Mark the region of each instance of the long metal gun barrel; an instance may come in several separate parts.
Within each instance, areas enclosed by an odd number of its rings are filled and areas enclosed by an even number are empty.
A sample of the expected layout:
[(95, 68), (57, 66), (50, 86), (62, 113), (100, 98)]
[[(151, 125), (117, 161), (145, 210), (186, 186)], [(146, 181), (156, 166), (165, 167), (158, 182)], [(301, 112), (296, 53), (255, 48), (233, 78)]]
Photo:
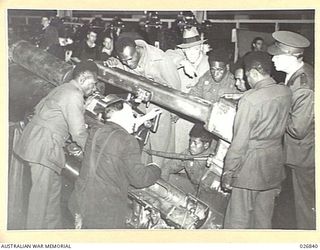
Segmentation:
[(12, 45), (9, 51), (9, 58), (24, 68), (35, 74), (39, 76), (45, 80), (57, 86), (63, 83), (70, 81), (72, 77), (73, 66), (63, 61), (40, 49), (26, 41), (22, 40), (17, 42)]
[[(203, 122), (208, 130), (224, 140), (230, 142), (232, 137), (232, 128), (235, 112), (235, 108), (233, 104), (227, 101), (223, 101), (213, 104), (210, 102), (196, 97), (190, 96), (182, 92), (169, 87), (125, 71), (120, 69), (104, 67), (103, 65), (98, 64), (99, 72), (99, 80), (123, 89), (132, 93), (144, 96), (144, 101), (150, 101), (171, 111), (182, 114)], [(32, 45), (26, 41), (20, 41), (11, 45), (9, 56), (15, 63), (53, 84), (57, 86), (70, 80), (72, 73), (73, 67), (44, 51)]]
[(150, 80), (143, 77), (132, 74), (121, 69), (106, 67), (100, 64), (97, 64), (100, 71), (99, 74), (99, 80), (100, 80), (123, 89), (135, 94), (140, 95), (143, 93), (145, 97), (145, 101), (149, 101), (168, 109), (190, 117), (203, 122), (208, 130), (229, 143), (232, 138), (232, 129), (235, 112), (235, 104), (225, 100), (214, 104), (198, 97), (192, 96), (177, 90)]
[(135, 75), (122, 69), (105, 67), (99, 64), (98, 65), (100, 70), (99, 79), (113, 85), (124, 89), (135, 94), (141, 93), (141, 91), (146, 91), (150, 95), (149, 101), (150, 101), (164, 107), (175, 111), (201, 121), (205, 122), (210, 112), (211, 107), (212, 103), (202, 99), (196, 97), (192, 97), (184, 93), (177, 90), (150, 80), (144, 77)]

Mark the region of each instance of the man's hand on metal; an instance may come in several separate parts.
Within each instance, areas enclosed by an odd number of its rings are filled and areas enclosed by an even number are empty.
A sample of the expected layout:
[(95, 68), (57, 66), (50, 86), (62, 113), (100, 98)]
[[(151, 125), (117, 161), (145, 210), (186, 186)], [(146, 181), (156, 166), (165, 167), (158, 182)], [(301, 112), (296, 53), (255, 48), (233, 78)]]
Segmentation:
[(226, 93), (227, 94), (223, 94), (221, 97), (228, 99), (239, 100), (243, 95), (243, 93), (236, 94)]
[(149, 120), (151, 120), (162, 113), (162, 110), (159, 108), (155, 108), (153, 109), (145, 115), (143, 116), (137, 117), (135, 120), (135, 127), (136, 129), (140, 127), (143, 123)]
[(231, 183), (232, 181), (232, 177), (233, 173), (231, 171), (227, 171), (222, 174), (221, 182), (221, 186), (223, 190), (231, 191), (232, 189)]
[(211, 167), (214, 163), (214, 154), (210, 154), (207, 159), (206, 164), (207, 167)]
[(81, 148), (82, 147), (80, 147), (75, 143), (74, 142), (70, 143), (67, 147), (67, 149), (69, 154), (74, 156), (79, 157), (83, 154), (83, 152)]
[(217, 180), (214, 180), (212, 183), (210, 188), (217, 191), (221, 191), (221, 182)]
[(182, 67), (183, 66), (185, 74), (192, 78), (197, 76), (197, 71), (195, 67), (187, 60), (183, 60), (181, 63)]
[(67, 50), (65, 53), (65, 61), (68, 62), (71, 60), (72, 54), (72, 50)]
[(146, 120), (144, 121), (149, 120), (150, 120), (154, 118), (162, 113), (162, 110), (159, 108), (155, 108), (153, 109), (145, 115), (143, 116), (142, 117)]
[(180, 117), (178, 115), (171, 113), (170, 112), (170, 117), (171, 123), (177, 123), (177, 121), (178, 121)]
[(119, 63), (120, 65), (120, 62), (117, 58), (113, 57), (109, 58), (106, 62), (107, 66), (112, 67), (116, 67)]

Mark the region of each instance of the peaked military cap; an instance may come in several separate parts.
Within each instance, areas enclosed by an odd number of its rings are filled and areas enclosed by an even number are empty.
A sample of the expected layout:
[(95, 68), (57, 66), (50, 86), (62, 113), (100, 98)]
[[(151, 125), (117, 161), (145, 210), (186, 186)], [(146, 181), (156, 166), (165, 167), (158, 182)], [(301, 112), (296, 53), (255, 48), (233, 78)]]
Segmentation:
[(291, 54), (291, 55), (298, 54), (302, 54), (305, 48), (309, 47), (310, 43), (308, 39), (301, 35), (290, 31), (277, 31), (272, 34), (272, 35), (275, 40), (274, 44), (268, 47), (268, 53), (272, 55)]

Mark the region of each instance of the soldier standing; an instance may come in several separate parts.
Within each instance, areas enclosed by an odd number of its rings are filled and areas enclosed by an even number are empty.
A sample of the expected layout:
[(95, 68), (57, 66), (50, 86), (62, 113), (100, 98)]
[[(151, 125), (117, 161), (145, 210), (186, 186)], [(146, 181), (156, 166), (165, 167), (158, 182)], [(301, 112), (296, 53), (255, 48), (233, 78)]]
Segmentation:
[(282, 71), (286, 73), (286, 77), (285, 84), (292, 90), (292, 106), (286, 130), (285, 139), (286, 165), (292, 169), (295, 204), (297, 223), (298, 229), (315, 229), (315, 155), (314, 106), (314, 71), (312, 67), (303, 61), (303, 51), (311, 44), (306, 38), (299, 34), (287, 31), (278, 31), (273, 33), (273, 37), (276, 42), (268, 48), (268, 52), (273, 56), (272, 60), (277, 71)]
[(291, 91), (285, 86), (277, 83), (270, 75), (272, 67), (272, 63), (270, 57), (266, 53), (260, 52), (252, 52), (244, 60), (247, 79), (251, 89), (244, 93), (239, 102), (234, 124), (234, 135), (225, 159), (224, 171), (222, 178), (222, 187), (226, 189), (232, 189), (231, 195), (225, 217), (224, 228), (242, 229), (255, 228), (271, 228), (271, 221), (273, 213), (275, 197), (279, 194), (281, 183), (285, 178), (282, 139), (285, 132), (287, 122), (291, 103)]

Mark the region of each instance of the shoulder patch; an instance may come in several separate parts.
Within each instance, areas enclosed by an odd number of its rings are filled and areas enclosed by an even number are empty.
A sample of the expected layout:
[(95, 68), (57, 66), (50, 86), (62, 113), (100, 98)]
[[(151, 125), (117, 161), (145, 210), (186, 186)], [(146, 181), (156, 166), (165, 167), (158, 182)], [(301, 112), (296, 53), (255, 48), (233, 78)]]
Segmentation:
[(302, 73), (300, 76), (300, 84), (303, 88), (303, 86), (307, 86), (308, 84), (308, 79), (305, 73)]

